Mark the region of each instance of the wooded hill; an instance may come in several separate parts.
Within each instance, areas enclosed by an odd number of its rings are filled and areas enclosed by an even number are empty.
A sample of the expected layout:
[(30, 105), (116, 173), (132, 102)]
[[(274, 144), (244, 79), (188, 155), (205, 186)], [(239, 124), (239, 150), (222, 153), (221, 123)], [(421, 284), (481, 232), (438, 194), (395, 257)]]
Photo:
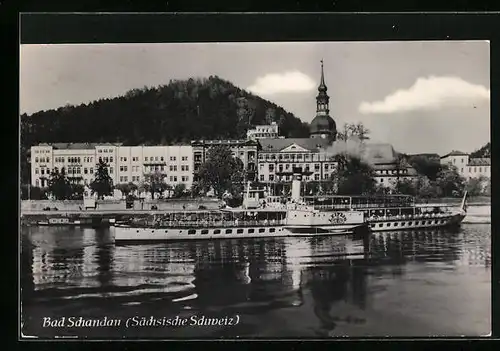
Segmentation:
[(489, 141), (488, 143), (479, 149), (470, 154), (470, 158), (487, 158), (491, 157), (491, 144)]
[(60, 108), (21, 116), (21, 142), (24, 150), (39, 143), (70, 142), (121, 142), (127, 145), (166, 145), (199, 139), (244, 138), (249, 127), (274, 121), (279, 124), (280, 134), (286, 137), (308, 137), (308, 125), (281, 107), (237, 87), (230, 82), (215, 76), (203, 79), (175, 80), (166, 85), (150, 88), (134, 89), (122, 96), (110, 99), (104, 99), (77, 106), (68, 105)]

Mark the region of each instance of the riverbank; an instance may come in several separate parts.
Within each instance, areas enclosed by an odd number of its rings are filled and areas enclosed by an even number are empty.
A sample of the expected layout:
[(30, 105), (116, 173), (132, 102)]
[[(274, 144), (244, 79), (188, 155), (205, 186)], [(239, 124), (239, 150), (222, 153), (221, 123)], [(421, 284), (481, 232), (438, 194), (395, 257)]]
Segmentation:
[(131, 208), (127, 208), (127, 204), (125, 200), (100, 200), (96, 201), (96, 209), (84, 209), (84, 200), (21, 200), (21, 213), (26, 214), (34, 213), (42, 211), (47, 208), (58, 211), (77, 212), (121, 211), (146, 211), (154, 209), (161, 210), (195, 210), (202, 206), (208, 209), (215, 208), (219, 208), (221, 202), (215, 198), (196, 198), (194, 199), (189, 198), (185, 199), (144, 200), (136, 200), (131, 204)]

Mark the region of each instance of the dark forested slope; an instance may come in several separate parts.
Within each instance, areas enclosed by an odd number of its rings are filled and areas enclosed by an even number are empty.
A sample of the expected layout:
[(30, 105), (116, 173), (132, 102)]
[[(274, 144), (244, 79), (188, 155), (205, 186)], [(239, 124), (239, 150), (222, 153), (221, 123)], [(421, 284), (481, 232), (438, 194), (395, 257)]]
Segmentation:
[(206, 79), (192, 79), (180, 81), (172, 81), (167, 85), (151, 88), (135, 89), (122, 96), (110, 99), (104, 99), (77, 106), (67, 106), (52, 110), (37, 112), (29, 116), (25, 114), (21, 116), (21, 128), (22, 146), (26, 149), (38, 143), (69, 142), (121, 142), (126, 145), (151, 144), (160, 144), (164, 145), (182, 142), (188, 142), (194, 139), (239, 138), (245, 137), (246, 130), (249, 126), (276, 121), (280, 127), (280, 134), (287, 137), (308, 137), (308, 125), (282, 108), (266, 100), (247, 92), (216, 76), (212, 76)]

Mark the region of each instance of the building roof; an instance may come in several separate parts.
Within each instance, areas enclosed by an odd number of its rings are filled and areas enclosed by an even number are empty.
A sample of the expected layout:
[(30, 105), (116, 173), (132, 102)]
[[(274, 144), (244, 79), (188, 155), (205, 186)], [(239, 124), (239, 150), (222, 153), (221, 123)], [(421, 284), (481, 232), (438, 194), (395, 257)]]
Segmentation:
[(363, 157), (365, 160), (372, 164), (390, 164), (396, 162), (398, 155), (393, 148), (391, 144), (383, 143), (367, 143), (364, 148)]
[(265, 138), (259, 140), (261, 147), (261, 152), (278, 152), (294, 144), (311, 151), (316, 151), (320, 148), (324, 148), (331, 145), (329, 140), (318, 138), (285, 138), (281, 139), (271, 138)]
[(469, 166), (490, 166), (491, 164), (491, 158), (471, 158), (470, 160), (469, 158), (469, 163), (466, 165)]
[(327, 133), (332, 135), (336, 134), (336, 124), (332, 117), (328, 115), (317, 115), (312, 121), (310, 125), (310, 134), (323, 134)]
[(253, 140), (243, 139), (239, 139), (241, 140), (195, 140), (191, 142), (191, 145), (210, 145), (208, 146), (215, 145), (258, 145), (258, 142)]
[(441, 156), (441, 159), (451, 156), (467, 156), (470, 154), (466, 153), (460, 151), (454, 150), (449, 153), (443, 156)]
[(423, 157), (439, 159), (440, 157), (440, 155), (435, 153), (420, 153), (418, 154), (410, 154), (406, 156), (411, 157)]
[(67, 143), (55, 143), (51, 144), (39, 144), (39, 146), (52, 146), (52, 148), (57, 150), (57, 149), (61, 150), (68, 149), (74, 150), (91, 149), (95, 149), (95, 147), (102, 146), (120, 146), (123, 144), (119, 143)]

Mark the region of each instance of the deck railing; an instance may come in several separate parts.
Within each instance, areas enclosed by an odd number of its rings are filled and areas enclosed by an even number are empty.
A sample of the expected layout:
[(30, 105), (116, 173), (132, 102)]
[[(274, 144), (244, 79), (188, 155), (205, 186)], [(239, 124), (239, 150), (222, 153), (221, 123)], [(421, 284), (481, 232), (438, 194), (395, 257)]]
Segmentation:
[(162, 228), (160, 227), (183, 228), (211, 228), (218, 227), (216, 228), (239, 227), (247, 227), (252, 226), (256, 227), (261, 226), (271, 226), (284, 225), (286, 220), (231, 220), (217, 221), (213, 220), (207, 221), (174, 221), (160, 220), (155, 222), (138, 222), (132, 221), (130, 224), (133, 226), (142, 226), (155, 227)]

